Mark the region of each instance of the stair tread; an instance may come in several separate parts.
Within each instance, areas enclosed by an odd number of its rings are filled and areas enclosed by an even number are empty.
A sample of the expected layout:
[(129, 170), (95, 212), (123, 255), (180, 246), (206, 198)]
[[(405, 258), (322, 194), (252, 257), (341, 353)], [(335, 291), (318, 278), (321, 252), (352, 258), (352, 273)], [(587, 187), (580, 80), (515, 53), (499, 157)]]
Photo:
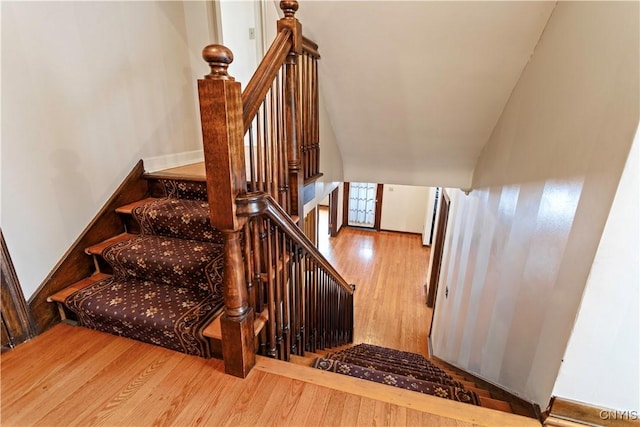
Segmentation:
[(171, 168), (155, 172), (145, 173), (145, 178), (150, 179), (167, 179), (174, 180), (197, 181), (203, 182), (206, 181), (206, 176), (204, 162), (199, 162), (197, 163)]
[(76, 282), (69, 286), (48, 297), (47, 300), (49, 302), (64, 302), (68, 296), (79, 290), (83, 289), (98, 282), (112, 276), (107, 274), (101, 273), (97, 273), (93, 275)]
[(137, 235), (125, 232), (116, 236), (107, 239), (103, 241), (89, 247), (85, 249), (85, 253), (89, 255), (101, 255), (104, 250), (108, 247), (114, 244), (136, 237)]
[[(213, 339), (222, 340), (221, 325), (221, 316), (217, 316), (208, 326), (204, 328), (202, 332), (203, 336)], [(255, 316), (254, 323), (254, 335), (257, 336), (260, 332), (268, 320), (268, 310), (265, 308), (259, 315)]]
[[(150, 198), (146, 199), (147, 203), (138, 203), (134, 206), (128, 206), (132, 218), (136, 220), (144, 234), (149, 234), (177, 238), (223, 244), (224, 240), (222, 233), (216, 228), (211, 226), (209, 204), (204, 200), (179, 198), (173, 197)], [(169, 191), (173, 193), (182, 192), (197, 192), (198, 190), (192, 187), (180, 188), (179, 184), (171, 187)]]
[[(291, 258), (290, 254), (289, 253), (285, 253), (282, 258), (278, 258), (277, 261), (277, 268), (273, 268), (273, 274), (276, 275), (282, 272), (284, 266), (288, 266), (290, 262)], [(263, 272), (265, 273), (260, 273), (261, 280), (264, 282), (268, 282), (269, 280), (269, 276), (268, 272)], [(270, 279), (275, 280), (275, 276)], [(283, 261), (284, 258), (284, 263)]]
[(150, 280), (130, 277), (123, 278), (111, 276), (83, 292), (77, 292), (65, 300), (65, 306), (77, 316), (81, 325), (108, 332), (193, 355), (207, 357), (210, 351), (208, 342), (198, 338), (199, 332), (210, 319), (222, 312), (223, 296), (195, 286), (177, 283), (163, 283)]
[(159, 200), (159, 198), (151, 197), (147, 197), (149, 198), (142, 199), (132, 203), (116, 208), (116, 212), (122, 214), (128, 214), (130, 215), (135, 208), (157, 200)]

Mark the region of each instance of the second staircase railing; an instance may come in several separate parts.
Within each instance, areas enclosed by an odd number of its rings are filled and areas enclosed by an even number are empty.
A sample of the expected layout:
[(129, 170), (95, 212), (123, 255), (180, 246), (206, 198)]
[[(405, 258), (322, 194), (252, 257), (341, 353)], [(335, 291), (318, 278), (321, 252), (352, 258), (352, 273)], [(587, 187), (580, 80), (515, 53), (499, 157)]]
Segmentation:
[(255, 312), (266, 314), (262, 317), (269, 320), (268, 325), (259, 336), (259, 353), (287, 361), (290, 354), (303, 355), (305, 351), (310, 351), (343, 345), (352, 341), (353, 329), (353, 296), (354, 286), (347, 283), (271, 196), (264, 193), (250, 193), (238, 198), (238, 214), (250, 219), (245, 226), (245, 272), (248, 285), (248, 299)]
[[(222, 231), (225, 247), (223, 280), (225, 311), (221, 318), (222, 349), (226, 372), (244, 378), (255, 364), (255, 352), (286, 360), (292, 355), (348, 343), (353, 338), (353, 286), (349, 285), (313, 245), (301, 230), (303, 223), (303, 187), (319, 177), (319, 140), (318, 45), (302, 36), (301, 24), (294, 16), (299, 4), (293, 0), (284, 0), (279, 3), (285, 17), (278, 21), (278, 34), (244, 91), (227, 72), (234, 55), (222, 45), (209, 45), (202, 52), (212, 71), (198, 82), (207, 186), (211, 224)], [(255, 327), (263, 326), (255, 341)]]

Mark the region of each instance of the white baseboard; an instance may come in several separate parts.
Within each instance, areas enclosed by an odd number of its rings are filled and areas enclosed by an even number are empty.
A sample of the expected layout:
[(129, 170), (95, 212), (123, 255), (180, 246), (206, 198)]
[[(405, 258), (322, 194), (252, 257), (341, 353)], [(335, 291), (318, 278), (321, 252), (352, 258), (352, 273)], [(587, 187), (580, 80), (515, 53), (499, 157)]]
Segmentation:
[(203, 150), (196, 150), (185, 152), (168, 154), (164, 155), (146, 158), (143, 158), (145, 172), (155, 172), (166, 169), (204, 161)]

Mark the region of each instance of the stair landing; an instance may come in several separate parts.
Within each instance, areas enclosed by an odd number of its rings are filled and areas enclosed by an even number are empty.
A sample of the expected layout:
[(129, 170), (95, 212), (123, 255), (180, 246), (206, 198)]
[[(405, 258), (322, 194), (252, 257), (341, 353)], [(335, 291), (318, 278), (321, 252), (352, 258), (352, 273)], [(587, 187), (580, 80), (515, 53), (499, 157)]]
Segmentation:
[(202, 182), (206, 181), (206, 176), (204, 162), (200, 162), (191, 164), (167, 169), (155, 172), (147, 173), (144, 175), (148, 178), (157, 179), (174, 179), (194, 181), (198, 181)]

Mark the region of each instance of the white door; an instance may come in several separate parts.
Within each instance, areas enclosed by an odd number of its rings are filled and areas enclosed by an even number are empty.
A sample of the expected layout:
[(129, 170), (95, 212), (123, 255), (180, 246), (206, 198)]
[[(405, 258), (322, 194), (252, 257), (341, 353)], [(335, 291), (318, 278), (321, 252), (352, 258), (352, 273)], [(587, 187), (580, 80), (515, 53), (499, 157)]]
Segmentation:
[(375, 224), (375, 220), (377, 192), (377, 184), (373, 183), (366, 183), (350, 182), (349, 193), (348, 225), (353, 226), (373, 228)]

